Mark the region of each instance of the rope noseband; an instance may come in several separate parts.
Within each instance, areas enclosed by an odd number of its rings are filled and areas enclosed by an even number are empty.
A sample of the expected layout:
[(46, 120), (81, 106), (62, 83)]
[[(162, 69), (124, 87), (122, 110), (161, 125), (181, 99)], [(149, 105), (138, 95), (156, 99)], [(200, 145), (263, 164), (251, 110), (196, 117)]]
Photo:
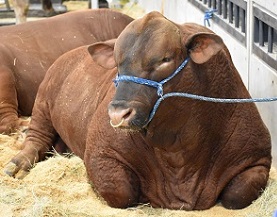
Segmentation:
[(117, 74), (117, 76), (115, 80), (114, 81), (116, 88), (118, 85), (118, 83), (123, 81), (132, 82), (139, 84), (150, 86), (156, 88), (157, 88), (157, 95), (160, 97), (164, 96), (163, 95), (163, 85), (173, 78), (175, 76), (185, 67), (189, 60), (189, 58), (186, 58), (176, 70), (168, 77), (159, 82), (151, 80), (138, 77), (125, 75), (121, 75)]

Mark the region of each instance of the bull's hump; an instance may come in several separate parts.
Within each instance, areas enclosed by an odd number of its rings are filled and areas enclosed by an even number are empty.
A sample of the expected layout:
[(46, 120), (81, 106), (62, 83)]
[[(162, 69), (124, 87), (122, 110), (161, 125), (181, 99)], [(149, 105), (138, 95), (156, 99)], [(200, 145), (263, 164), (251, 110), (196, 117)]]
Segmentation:
[(145, 31), (146, 28), (149, 28), (149, 24), (150, 25), (154, 23), (156, 24), (156, 20), (167, 20), (163, 15), (156, 11), (154, 11), (141, 18), (134, 21), (130, 24), (130, 27), (134, 30), (135, 30), (140, 33), (144, 31)]

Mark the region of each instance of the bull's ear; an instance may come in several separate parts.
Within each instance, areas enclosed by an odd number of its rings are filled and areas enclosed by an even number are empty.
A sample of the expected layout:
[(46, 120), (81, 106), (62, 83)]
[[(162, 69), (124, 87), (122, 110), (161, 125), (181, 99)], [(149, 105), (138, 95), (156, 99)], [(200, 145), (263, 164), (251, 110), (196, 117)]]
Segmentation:
[(112, 39), (104, 42), (95, 43), (91, 45), (88, 47), (88, 51), (92, 57), (95, 62), (101, 66), (105, 68), (110, 69), (114, 68), (116, 65), (114, 58), (114, 46), (116, 39)]
[(186, 47), (193, 62), (200, 64), (201, 64), (207, 61), (213, 56), (219, 52), (223, 47), (224, 45), (223, 41), (218, 35), (210, 33), (198, 33), (189, 37), (186, 42)]

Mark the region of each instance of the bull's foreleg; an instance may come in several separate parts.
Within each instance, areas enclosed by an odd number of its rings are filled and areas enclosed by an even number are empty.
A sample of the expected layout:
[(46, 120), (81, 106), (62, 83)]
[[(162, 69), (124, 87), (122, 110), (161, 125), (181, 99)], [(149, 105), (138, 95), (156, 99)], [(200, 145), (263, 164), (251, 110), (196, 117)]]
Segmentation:
[(132, 206), (137, 205), (139, 201), (139, 182), (137, 177), (131, 169), (117, 160), (112, 158), (101, 158), (91, 159), (87, 154), (84, 159), (89, 179), (92, 181), (94, 188), (99, 195), (107, 202), (109, 206), (119, 208), (126, 208)]
[(220, 198), (222, 204), (225, 208), (232, 209), (240, 209), (245, 207), (251, 204), (255, 200), (256, 200), (265, 188), (266, 187), (269, 174), (269, 169), (263, 166), (256, 166), (250, 168), (233, 178), (223, 191)]
[(18, 106), (15, 78), (13, 75), (12, 71), (4, 67), (0, 67), (0, 133), (9, 134), (16, 131), (15, 130), (19, 127), (20, 122), (18, 116), (17, 110)]
[(44, 159), (47, 152), (53, 145), (58, 136), (52, 124), (47, 107), (47, 104), (43, 98), (41, 102), (38, 98), (33, 110), (33, 114), (29, 129), (27, 135), (26, 139), (23, 144), (24, 148), (15, 157), (11, 159), (10, 163), (6, 166), (5, 171), (8, 175), (18, 178), (23, 178), (29, 171), (34, 164)]

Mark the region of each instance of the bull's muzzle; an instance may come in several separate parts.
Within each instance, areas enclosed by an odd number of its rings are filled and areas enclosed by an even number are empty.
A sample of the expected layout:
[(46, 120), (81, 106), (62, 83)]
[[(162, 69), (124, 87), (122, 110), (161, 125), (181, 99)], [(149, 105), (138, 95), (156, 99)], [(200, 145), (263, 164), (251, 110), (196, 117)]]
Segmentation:
[(128, 127), (129, 125), (129, 120), (133, 117), (135, 112), (134, 111), (132, 108), (121, 108), (119, 107), (117, 108), (111, 105), (110, 106), (108, 112), (110, 119), (110, 125), (115, 128), (124, 127)]

